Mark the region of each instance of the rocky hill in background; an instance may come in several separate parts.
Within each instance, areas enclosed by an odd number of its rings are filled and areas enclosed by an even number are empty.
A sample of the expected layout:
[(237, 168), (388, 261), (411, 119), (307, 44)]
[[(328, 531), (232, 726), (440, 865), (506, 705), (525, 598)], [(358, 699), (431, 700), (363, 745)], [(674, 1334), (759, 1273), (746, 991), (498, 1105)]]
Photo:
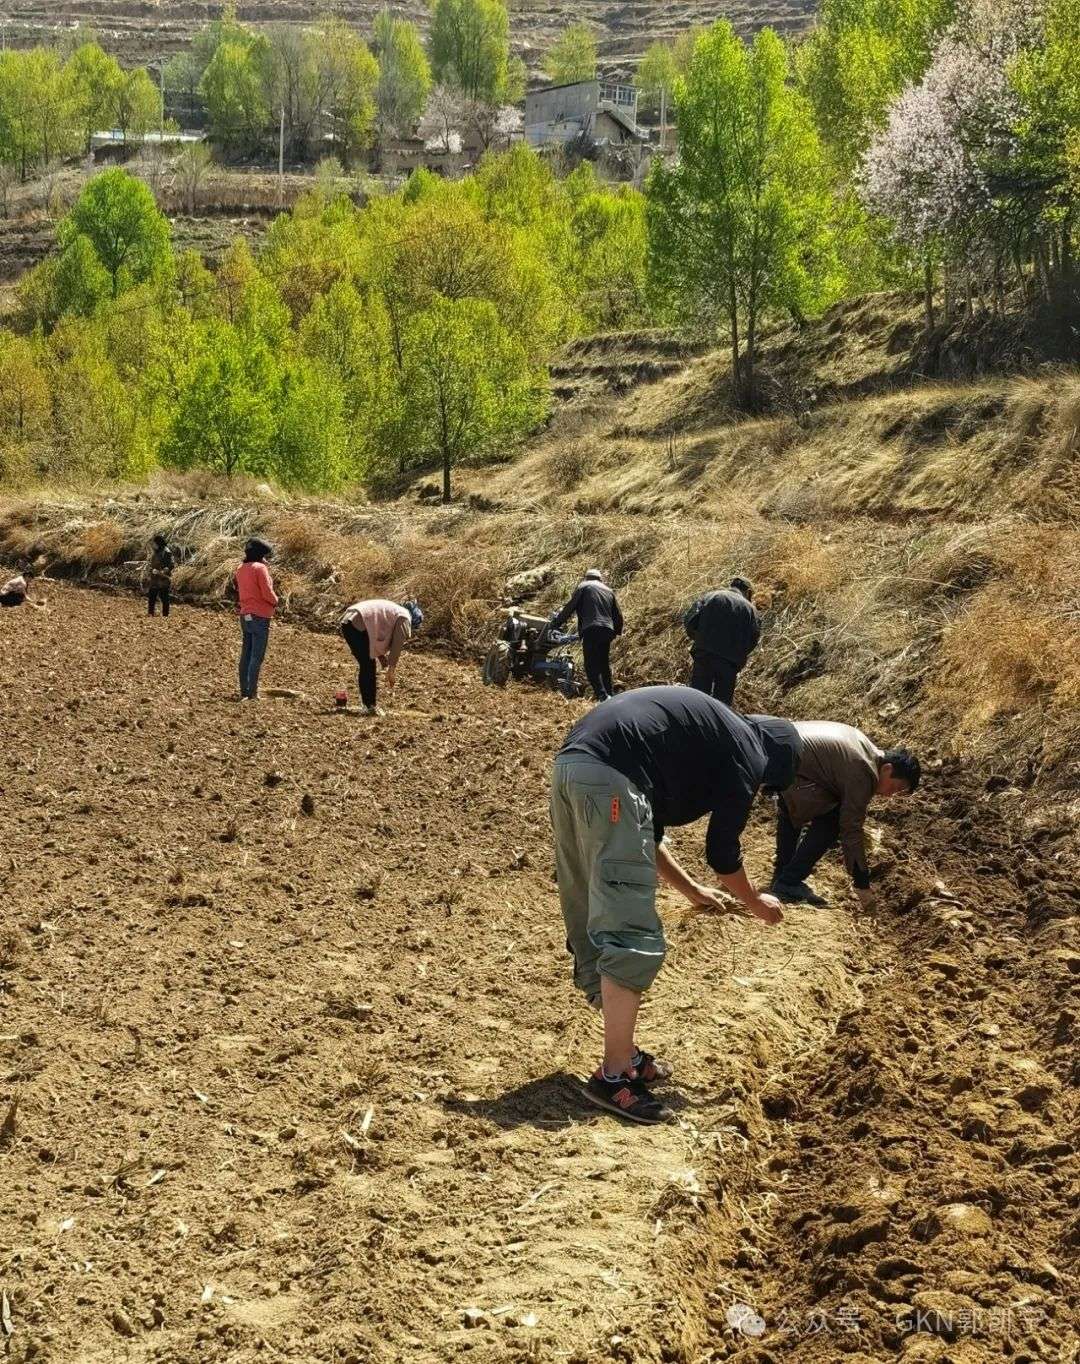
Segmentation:
[[(522, 2), (511, 5), (512, 41), (531, 69), (538, 68), (544, 52), (558, 32), (569, 23), (583, 18), (593, 24), (600, 36), (600, 54), (608, 73), (629, 72), (651, 40), (674, 35), (687, 27), (725, 17), (746, 34), (768, 24), (783, 32), (797, 32), (807, 26), (816, 8), (811, 0), (741, 0), (727, 5), (708, 0), (598, 0)], [(8, 9), (7, 40), (20, 46), (43, 41), (76, 23), (94, 28), (103, 44), (126, 61), (143, 62), (179, 48), (204, 24), (221, 11), (221, 4), (192, 0), (19, 0)], [(323, 7), (315, 0), (250, 0), (237, 6), (239, 16), (247, 22), (311, 21)], [(330, 8), (364, 31), (370, 28), (383, 0), (341, 0)], [(426, 26), (430, 10), (423, 0), (393, 6), (396, 11)]]

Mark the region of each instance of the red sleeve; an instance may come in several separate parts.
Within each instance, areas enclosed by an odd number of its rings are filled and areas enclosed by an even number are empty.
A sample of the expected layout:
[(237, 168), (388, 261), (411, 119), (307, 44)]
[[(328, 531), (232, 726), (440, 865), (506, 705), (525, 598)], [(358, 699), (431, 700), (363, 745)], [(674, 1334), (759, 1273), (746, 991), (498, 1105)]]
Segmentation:
[(269, 570), (265, 564), (260, 564), (261, 572), (259, 576), (263, 596), (268, 605), (275, 607), (278, 603), (278, 598), (274, 590), (272, 578)]

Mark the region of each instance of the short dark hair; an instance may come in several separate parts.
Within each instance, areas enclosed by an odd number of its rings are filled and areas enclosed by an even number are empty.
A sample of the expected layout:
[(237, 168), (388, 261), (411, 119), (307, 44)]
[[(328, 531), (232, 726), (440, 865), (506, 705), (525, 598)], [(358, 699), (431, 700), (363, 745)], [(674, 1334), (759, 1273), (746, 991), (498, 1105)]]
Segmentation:
[(893, 776), (908, 783), (909, 791), (913, 792), (918, 788), (921, 778), (921, 766), (917, 757), (908, 750), (901, 748), (887, 750), (884, 754), (882, 760), (882, 765), (887, 764), (891, 765)]
[(741, 576), (734, 576), (730, 583), (730, 587), (741, 594), (749, 600), (753, 600), (753, 584), (748, 580)]

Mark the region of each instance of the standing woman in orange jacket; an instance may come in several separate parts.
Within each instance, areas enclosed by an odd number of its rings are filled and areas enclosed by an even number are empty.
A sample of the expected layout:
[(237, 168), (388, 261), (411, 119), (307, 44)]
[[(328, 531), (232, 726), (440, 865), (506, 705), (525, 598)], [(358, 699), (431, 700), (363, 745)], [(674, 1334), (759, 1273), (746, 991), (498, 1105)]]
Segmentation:
[(242, 635), (242, 647), (239, 668), (240, 700), (258, 700), (258, 681), (268, 642), (270, 625), (278, 600), (271, 575), (265, 561), (272, 556), (272, 547), (264, 541), (252, 538), (244, 546), (244, 561), (234, 573)]

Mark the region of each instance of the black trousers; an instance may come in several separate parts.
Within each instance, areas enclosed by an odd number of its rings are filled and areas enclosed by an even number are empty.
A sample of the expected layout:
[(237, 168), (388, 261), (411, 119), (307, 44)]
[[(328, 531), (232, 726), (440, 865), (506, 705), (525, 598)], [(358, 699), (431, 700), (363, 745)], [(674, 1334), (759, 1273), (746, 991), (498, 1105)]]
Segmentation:
[(168, 617), (170, 610), (170, 587), (166, 585), (161, 587), (151, 587), (148, 592), (148, 614), (152, 616), (155, 614), (155, 604), (160, 600), (163, 616)]
[(582, 635), (583, 660), (586, 676), (597, 701), (605, 700), (613, 696), (613, 684), (610, 659), (611, 644), (615, 636), (613, 631), (601, 626), (595, 626), (585, 630)]
[(25, 594), (14, 592), (10, 592), (0, 595), (0, 607), (15, 607), (20, 606), (26, 601)]
[(711, 696), (729, 706), (733, 703), (738, 671), (732, 663), (713, 655), (701, 654), (694, 657), (690, 686)]
[(358, 629), (350, 622), (341, 627), (341, 633), (358, 665), (358, 682), (361, 700), (365, 706), (373, 707), (376, 703), (377, 693), (377, 672), (375, 660), (371, 658), (369, 637), (366, 630)]
[(789, 885), (796, 885), (806, 880), (822, 857), (839, 841), (839, 807), (815, 818), (801, 830), (793, 824), (781, 797), (777, 802), (778, 816), (774, 879)]

